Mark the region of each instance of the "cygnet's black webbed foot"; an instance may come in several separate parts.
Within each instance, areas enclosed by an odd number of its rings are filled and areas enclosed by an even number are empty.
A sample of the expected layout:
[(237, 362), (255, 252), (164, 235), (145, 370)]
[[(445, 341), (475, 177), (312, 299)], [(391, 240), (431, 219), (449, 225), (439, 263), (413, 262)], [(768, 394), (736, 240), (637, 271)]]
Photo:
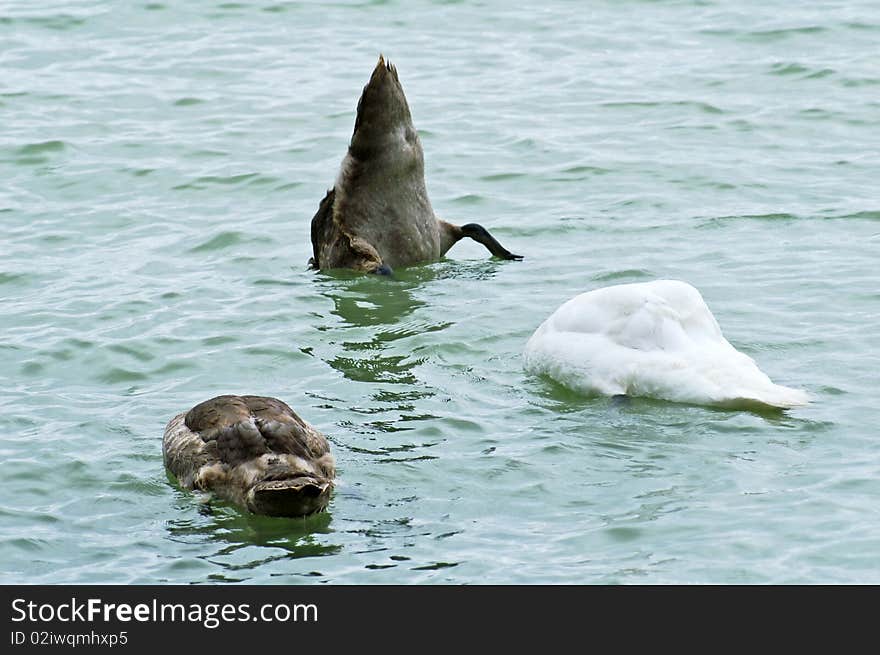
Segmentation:
[(392, 275), (393, 271), (391, 267), (385, 264), (384, 263), (371, 271), (372, 275), (373, 274), (388, 276)]
[(490, 251), (492, 255), (507, 260), (522, 260), (523, 256), (514, 254), (509, 251), (500, 244), (485, 228), (478, 224), (471, 223), (462, 226), (461, 231), (463, 236), (467, 236), (483, 245)]

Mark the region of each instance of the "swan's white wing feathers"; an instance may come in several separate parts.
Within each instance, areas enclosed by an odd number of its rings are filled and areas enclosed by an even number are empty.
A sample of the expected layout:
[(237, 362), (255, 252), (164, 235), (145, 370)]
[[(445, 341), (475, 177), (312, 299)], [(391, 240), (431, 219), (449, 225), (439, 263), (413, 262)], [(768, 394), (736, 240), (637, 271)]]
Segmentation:
[(719, 326), (697, 290), (687, 283), (671, 280), (660, 280), (655, 282), (611, 286), (582, 294), (566, 302), (537, 329), (527, 344), (525, 352), (526, 367), (530, 372), (549, 375), (567, 386), (589, 393), (633, 395), (704, 404), (735, 405), (739, 403), (753, 403), (784, 407), (807, 403), (805, 392), (774, 384), (747, 355), (739, 352), (723, 337)]

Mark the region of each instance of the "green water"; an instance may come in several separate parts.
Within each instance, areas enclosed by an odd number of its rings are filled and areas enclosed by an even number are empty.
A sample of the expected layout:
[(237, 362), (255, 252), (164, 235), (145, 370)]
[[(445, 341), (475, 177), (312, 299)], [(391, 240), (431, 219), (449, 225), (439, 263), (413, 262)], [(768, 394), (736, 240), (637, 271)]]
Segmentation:
[[(0, 580), (15, 583), (835, 583), (880, 582), (880, 411), (877, 407), (880, 217), (880, 6), (875, 2), (545, 2), (514, 10), (503, 2), (53, 2), (0, 4), (0, 227), (0, 382)], [(521, 351), (535, 327), (567, 298), (600, 286), (664, 277), (684, 279), (699, 288), (729, 340), (781, 384), (807, 389), (815, 399), (809, 407), (769, 416), (639, 400), (626, 404), (577, 396), (522, 371)], [(437, 214), (455, 222), (481, 222), (524, 262), (491, 261), (479, 245), (461, 242), (442, 262), (398, 271), (394, 279), (308, 272), (309, 222), (344, 156), (359, 94), (381, 51), (397, 65), (425, 149), (428, 189)], [(221, 392), (281, 397), (330, 438), (340, 478), (327, 514), (306, 520), (257, 518), (175, 488), (162, 469), (163, 426), (174, 414)]]

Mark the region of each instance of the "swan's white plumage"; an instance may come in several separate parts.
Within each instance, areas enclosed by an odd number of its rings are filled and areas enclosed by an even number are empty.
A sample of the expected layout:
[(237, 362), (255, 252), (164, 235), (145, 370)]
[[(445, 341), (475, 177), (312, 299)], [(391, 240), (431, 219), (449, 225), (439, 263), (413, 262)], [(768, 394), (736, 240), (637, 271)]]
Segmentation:
[(569, 388), (591, 394), (643, 396), (688, 403), (728, 406), (764, 405), (785, 408), (806, 404), (809, 398), (804, 391), (774, 384), (747, 355), (737, 351), (724, 337), (717, 322), (697, 289), (682, 281), (658, 280), (652, 282), (617, 285), (598, 289), (577, 296), (566, 302), (539, 326), (527, 343), (524, 354), (526, 370), (531, 373), (548, 375)]

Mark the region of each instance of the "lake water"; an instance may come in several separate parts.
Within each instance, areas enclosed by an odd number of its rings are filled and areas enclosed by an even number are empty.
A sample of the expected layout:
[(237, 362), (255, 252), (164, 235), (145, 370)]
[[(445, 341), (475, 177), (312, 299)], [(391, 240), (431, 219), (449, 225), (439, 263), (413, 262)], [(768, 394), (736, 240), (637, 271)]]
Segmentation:
[[(51, 0), (0, 3), (0, 227), (1, 380), (0, 581), (43, 583), (880, 583), (880, 292), (877, 275), (880, 233), (880, 4), (875, 2), (551, 1), (516, 9), (503, 2), (129, 2)], [(570, 296), (602, 286), (656, 278), (681, 278), (699, 288), (729, 340), (779, 383), (809, 390), (815, 401), (806, 408), (773, 414), (716, 410), (644, 399), (624, 404), (576, 395), (522, 371), (522, 347), (538, 324)], [(427, 185), (437, 214), (454, 222), (482, 222), (523, 262), (493, 261), (477, 243), (459, 243), (442, 262), (397, 271), (393, 279), (308, 271), (309, 223), (347, 148), (358, 98), (381, 52), (397, 66), (425, 150)], [(327, 513), (303, 521), (255, 517), (176, 488), (163, 471), (160, 437), (171, 416), (221, 392), (274, 395), (286, 401), (330, 438), (340, 479)]]

